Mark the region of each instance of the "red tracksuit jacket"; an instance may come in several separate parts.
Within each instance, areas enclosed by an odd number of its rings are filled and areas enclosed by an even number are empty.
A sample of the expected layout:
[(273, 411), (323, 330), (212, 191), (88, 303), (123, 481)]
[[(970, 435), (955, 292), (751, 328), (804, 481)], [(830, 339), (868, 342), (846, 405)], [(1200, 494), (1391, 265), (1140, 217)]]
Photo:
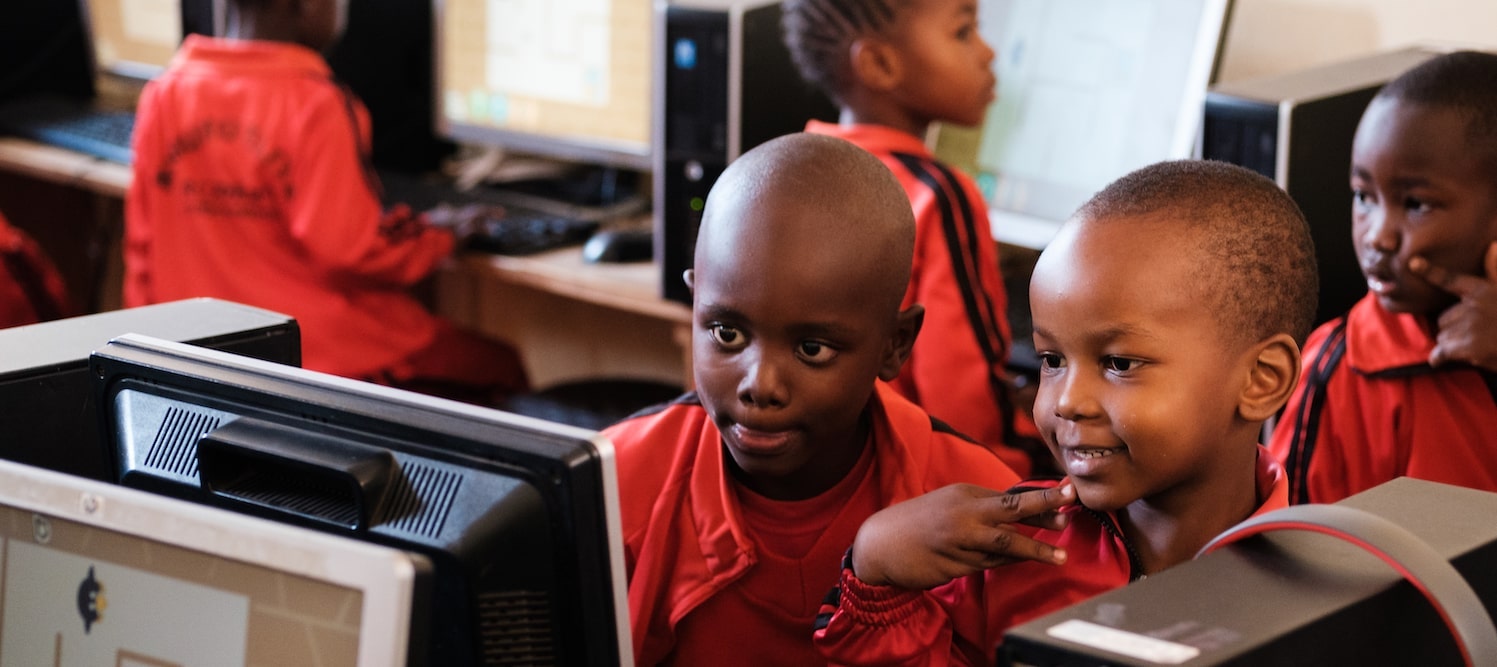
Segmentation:
[(1354, 306), (1347, 315), (1320, 326), (1307, 341), (1300, 386), (1288, 404), (1269, 445), (1291, 477), (1291, 502), (1332, 503), (1400, 476), (1405, 476), (1497, 492), (1497, 376), (1462, 364), (1433, 368), (1426, 363), (1435, 341), (1412, 315), (1388, 313), (1370, 293)]
[[(1135, 581), (1140, 574), (1114, 516), (1072, 505), (1069, 525), (1061, 532), (1027, 529), (1035, 538), (1067, 549), (1068, 563), (1059, 566), (1029, 562), (1015, 563), (958, 579), (926, 592), (864, 584), (844, 566), (839, 587), (821, 613), (826, 626), (816, 632), (816, 645), (833, 665), (992, 665), (1004, 632), (1009, 628)], [(1285, 472), (1265, 448), (1258, 448), (1257, 483), (1260, 504), (1253, 516), (1288, 506)]]
[(402, 211), (390, 217), (382, 214), (375, 180), (366, 160), (370, 128), (365, 108), (335, 82), (325, 61), (313, 50), (287, 43), (188, 37), (168, 71), (143, 89), (134, 136), (135, 176), (127, 195), (124, 300), (126, 307), (207, 295), (290, 314), (300, 322), (305, 367), (351, 377), (371, 377), (428, 343), (436, 334), (436, 319), (405, 291), (451, 253), (453, 237)]
[(938, 161), (919, 138), (888, 127), (868, 124), (845, 126), (812, 120), (806, 127), (808, 132), (839, 137), (858, 145), (883, 160), (906, 190), (913, 207), (917, 228), (912, 278), (902, 305), (922, 304), (926, 310), (923, 326), (910, 356), (893, 386), (936, 418), (989, 446), (1023, 477), (1032, 468), (1029, 456), (1008, 446), (1015, 411), (1004, 384), (1011, 337), (1006, 311), (1007, 301), (985, 203), (970, 178)]
[[(785, 577), (758, 577), (768, 566), (757, 537), (746, 527), (733, 481), (726, 468), (720, 434), (694, 396), (688, 395), (660, 412), (624, 421), (603, 432), (614, 442), (618, 459), (626, 556), (630, 575), (628, 595), (637, 664), (822, 665), (811, 643), (812, 624), (822, 598), (835, 585), (841, 557), (871, 510), (842, 512), (800, 563), (774, 565)], [(1005, 489), (1018, 478), (986, 449), (956, 435), (880, 382), (871, 403), (873, 460), (848, 507), (880, 508), (958, 481)], [(705, 603), (731, 589), (761, 599), (797, 607), (780, 619), (768, 621), (762, 616), (695, 623)], [(689, 627), (712, 636), (683, 638), (679, 633)]]

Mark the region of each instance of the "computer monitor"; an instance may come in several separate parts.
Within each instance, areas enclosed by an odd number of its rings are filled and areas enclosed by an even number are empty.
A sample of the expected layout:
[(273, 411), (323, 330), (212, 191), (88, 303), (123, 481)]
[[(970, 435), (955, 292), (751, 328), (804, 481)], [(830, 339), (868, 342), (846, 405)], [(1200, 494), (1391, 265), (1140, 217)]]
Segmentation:
[(0, 460), (0, 653), (8, 665), (296, 665), (391, 667), (405, 665), (414, 606), (429, 583), (430, 564), (419, 555), (15, 463)]
[(105, 429), (115, 446), (120, 483), (419, 553), (432, 562), (434, 595), (425, 624), (428, 649), (412, 661), (429, 665), (612, 665), (632, 663), (613, 449), (608, 441), (592, 432), (460, 403), (201, 348), (127, 334), (110, 342), (91, 356)]
[(164, 71), (183, 39), (185, 26), (189, 23), (202, 29), (203, 3), (190, 0), (79, 0), (83, 5), (83, 12), (91, 39), (93, 58), (98, 73), (145, 82)]
[(1214, 74), (1231, 0), (1122, 0), (1103, 2), (1055, 2), (1051, 0), (986, 0), (980, 4), (980, 31), (997, 53), (998, 98), (988, 111), (979, 137), (956, 132), (940, 141), (940, 152), (963, 154), (952, 161), (971, 167), (990, 208), (991, 226), (996, 240), (1037, 249), (1043, 247), (1078, 206), (1111, 181), (1135, 169), (1161, 160), (1191, 158), (1199, 131), (1205, 94)]
[(575, 162), (647, 171), (650, 166), (653, 39), (652, 0), (433, 0), (435, 9), (437, 114), (438, 133), (456, 142), (485, 145)]

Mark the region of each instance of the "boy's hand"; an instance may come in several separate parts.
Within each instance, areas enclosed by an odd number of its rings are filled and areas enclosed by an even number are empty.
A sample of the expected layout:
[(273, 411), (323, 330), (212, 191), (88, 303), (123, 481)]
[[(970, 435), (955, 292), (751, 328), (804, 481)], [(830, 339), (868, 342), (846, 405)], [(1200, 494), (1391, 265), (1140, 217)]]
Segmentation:
[(459, 207), (454, 207), (447, 204), (442, 204), (425, 212), (426, 220), (433, 226), (450, 230), (460, 243), (478, 231), (480, 222), (486, 218), (503, 217), (505, 211), (502, 207), (479, 204), (469, 204)]
[(1458, 297), (1459, 301), (1439, 316), (1436, 344), (1429, 357), (1429, 363), (1433, 366), (1459, 361), (1468, 363), (1490, 371), (1497, 371), (1497, 241), (1488, 246), (1484, 261), (1485, 276), (1461, 275), (1429, 263), (1425, 258), (1416, 256), (1409, 261), (1411, 271), (1438, 287)]
[(852, 552), (854, 574), (864, 582), (876, 585), (891, 585), (911, 589), (927, 589), (972, 573), (1019, 560), (1033, 560), (1056, 564), (1065, 563), (1066, 552), (1018, 533), (1011, 524), (1018, 523), (1057, 530), (1063, 527), (1066, 519), (1055, 511), (1077, 501), (1073, 485), (1067, 482), (1057, 487), (1019, 493), (1003, 493), (968, 484), (955, 484), (881, 510), (866, 520), (857, 534)]

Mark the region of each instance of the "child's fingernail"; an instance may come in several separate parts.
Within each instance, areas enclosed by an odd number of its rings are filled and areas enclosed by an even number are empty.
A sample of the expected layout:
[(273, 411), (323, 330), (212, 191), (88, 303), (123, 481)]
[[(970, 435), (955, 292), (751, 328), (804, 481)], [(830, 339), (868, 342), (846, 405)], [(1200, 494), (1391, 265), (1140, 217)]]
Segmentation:
[(1415, 256), (1409, 260), (1408, 265), (1411, 270), (1418, 272), (1423, 272), (1427, 266), (1426, 260), (1421, 256)]
[(1057, 564), (1064, 564), (1067, 559), (1067, 552), (1063, 549), (1056, 549), (1053, 554), (1053, 562)]

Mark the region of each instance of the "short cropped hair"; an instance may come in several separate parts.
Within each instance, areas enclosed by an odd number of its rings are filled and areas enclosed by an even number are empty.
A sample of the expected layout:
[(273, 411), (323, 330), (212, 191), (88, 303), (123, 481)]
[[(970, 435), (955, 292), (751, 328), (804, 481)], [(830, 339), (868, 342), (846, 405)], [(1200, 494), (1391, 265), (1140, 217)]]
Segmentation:
[(1467, 138), (1473, 146), (1479, 146), (1487, 151), (1487, 163), (1494, 168), (1493, 178), (1497, 180), (1497, 54), (1477, 51), (1456, 51), (1435, 57), (1407, 71), (1383, 87), (1377, 94), (1378, 98), (1456, 110), (1468, 118)]
[(782, 6), (782, 25), (785, 43), (802, 77), (840, 103), (850, 75), (850, 48), (853, 42), (864, 35), (880, 32), (896, 21), (899, 13), (911, 0), (786, 0)]
[(1081, 207), (1075, 217), (1088, 224), (1107, 224), (1129, 218), (1167, 219), (1186, 228), (1180, 242), (1204, 259), (1195, 287), (1218, 314), (1224, 329), (1256, 342), (1278, 333), (1289, 333), (1302, 345), (1314, 324), (1318, 298), (1318, 273), (1313, 243), (1307, 223), (1296, 203), (1274, 182), (1253, 171), (1223, 162), (1202, 160), (1166, 161), (1139, 169), (1111, 183)]

